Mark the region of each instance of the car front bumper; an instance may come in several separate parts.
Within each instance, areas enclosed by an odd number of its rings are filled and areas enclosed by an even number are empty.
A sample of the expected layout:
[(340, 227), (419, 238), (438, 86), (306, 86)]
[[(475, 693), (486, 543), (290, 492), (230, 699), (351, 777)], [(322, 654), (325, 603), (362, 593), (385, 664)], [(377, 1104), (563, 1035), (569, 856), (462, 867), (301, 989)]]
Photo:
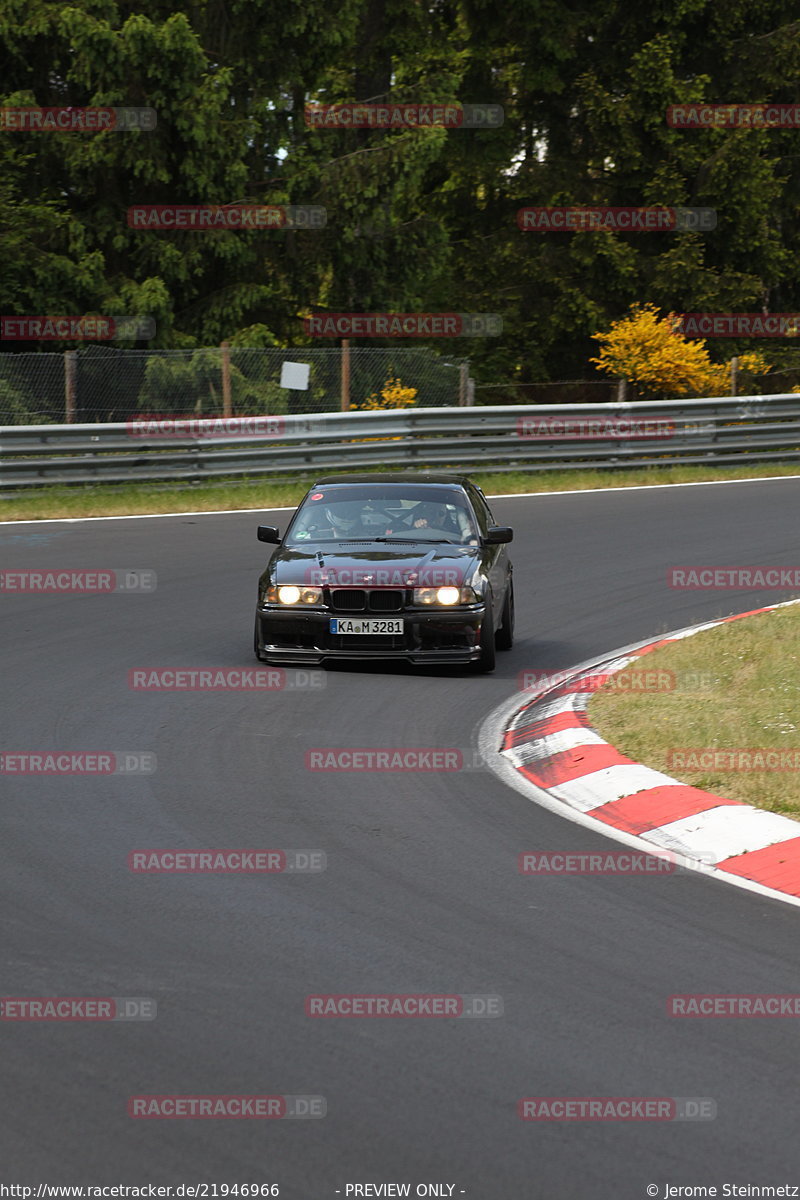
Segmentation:
[[(477, 661), (480, 656), (479, 638), (485, 610), (482, 605), (457, 610), (415, 611), (381, 614), (354, 614), (321, 610), (303, 611), (261, 607), (256, 609), (256, 625), (259, 656), (269, 663), (296, 663), (306, 665), (318, 665), (326, 660), (402, 660), (417, 663), (438, 663), (465, 664)], [(340, 635), (330, 633), (330, 618), (354, 615), (398, 617), (403, 620), (403, 633), (396, 635)]]

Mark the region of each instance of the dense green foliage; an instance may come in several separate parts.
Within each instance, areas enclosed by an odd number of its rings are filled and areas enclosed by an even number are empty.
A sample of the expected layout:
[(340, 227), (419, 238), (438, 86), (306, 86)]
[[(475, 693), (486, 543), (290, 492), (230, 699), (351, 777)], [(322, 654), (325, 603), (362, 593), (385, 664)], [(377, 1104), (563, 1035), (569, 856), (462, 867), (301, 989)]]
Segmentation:
[[(0, 105), (153, 105), (159, 118), (155, 132), (0, 133), (0, 307), (4, 313), (137, 313), (156, 318), (155, 347), (304, 344), (302, 315), (313, 311), (498, 312), (505, 322), (502, 337), (459, 341), (451, 352), (470, 355), (476, 379), (528, 381), (591, 376), (592, 335), (635, 302), (652, 302), (666, 311), (800, 310), (800, 159), (796, 129), (672, 129), (665, 119), (666, 106), (691, 101), (794, 101), (800, 72), (800, 29), (791, 0), (655, 0), (639, 7), (626, 0), (510, 0), (504, 5), (478, 0), (187, 0), (0, 0)], [(388, 98), (400, 102), (456, 100), (502, 104), (506, 121), (496, 130), (333, 130), (308, 128), (302, 112), (306, 103)], [(128, 228), (125, 211), (133, 204), (231, 202), (325, 204), (329, 222), (323, 231), (144, 232)], [(521, 205), (589, 204), (671, 204), (715, 207), (718, 225), (709, 233), (522, 233), (514, 218)], [(754, 346), (725, 343), (711, 349), (719, 358)]]

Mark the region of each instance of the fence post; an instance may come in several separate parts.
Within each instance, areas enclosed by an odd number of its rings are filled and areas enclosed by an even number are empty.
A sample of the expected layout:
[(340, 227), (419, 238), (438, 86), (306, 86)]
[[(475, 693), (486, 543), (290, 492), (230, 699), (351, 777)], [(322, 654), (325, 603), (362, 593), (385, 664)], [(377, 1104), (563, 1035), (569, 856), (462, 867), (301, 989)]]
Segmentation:
[(616, 403), (625, 403), (626, 399), (626, 389), (627, 381), (624, 377), (620, 377), (617, 384)]
[(65, 379), (65, 424), (75, 423), (77, 407), (77, 350), (65, 351), (64, 357)]
[(459, 370), (459, 406), (466, 406), (468, 403), (468, 389), (469, 367), (469, 363), (461, 363)]
[(226, 340), (221, 343), (222, 355), (222, 383), (223, 417), (232, 417), (231, 386), (230, 359), (230, 342)]
[(350, 344), (349, 339), (342, 339), (341, 380), (341, 411), (348, 411), (350, 408)]
[(737, 396), (739, 365), (739, 361), (738, 356), (733, 356), (730, 362), (731, 380), (731, 396)]

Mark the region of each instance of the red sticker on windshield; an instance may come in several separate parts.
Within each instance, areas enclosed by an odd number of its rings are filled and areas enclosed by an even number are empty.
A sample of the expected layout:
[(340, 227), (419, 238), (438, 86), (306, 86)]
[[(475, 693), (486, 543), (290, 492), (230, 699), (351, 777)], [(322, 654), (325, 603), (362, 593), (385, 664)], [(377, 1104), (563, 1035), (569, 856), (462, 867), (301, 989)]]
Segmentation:
[(313, 493), (310, 498), (313, 501), (320, 500), (324, 497), (324, 493)]

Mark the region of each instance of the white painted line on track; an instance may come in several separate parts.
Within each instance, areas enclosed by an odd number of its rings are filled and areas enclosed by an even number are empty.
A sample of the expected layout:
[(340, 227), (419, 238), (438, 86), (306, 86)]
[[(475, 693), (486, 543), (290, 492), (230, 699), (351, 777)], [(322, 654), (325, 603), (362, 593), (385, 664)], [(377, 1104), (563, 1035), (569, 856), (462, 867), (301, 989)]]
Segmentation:
[[(607, 487), (526, 493), (488, 494), (487, 499), (538, 499), (555, 496), (607, 494), (695, 487), (777, 482), (789, 480), (800, 481), (799, 475), (757, 477), (742, 479), (678, 482), (666, 484), (622, 485)], [(293, 511), (297, 505), (279, 507), (264, 507), (228, 510), (207, 510), (161, 513), (127, 514), (104, 516), (61, 518), (43, 518), (0, 521), (0, 525), (66, 523), (81, 523), (93, 521), (117, 520), (152, 519), (163, 517), (217, 516), (249, 513)]]
[(264, 507), (248, 509), (190, 511), (181, 512), (134, 514), (118, 514), (106, 516), (77, 517), (69, 518), (42, 518), (0, 522), (0, 526), (6, 525), (29, 524), (41, 525), (55, 523), (68, 523), (73, 524), (100, 521), (152, 519), (174, 517), (219, 516), (294, 511), (297, 505), (281, 507)]
[(788, 480), (800, 481), (800, 473), (794, 475), (758, 477), (743, 479), (710, 480), (706, 481), (687, 481), (662, 484), (620, 485), (606, 487), (548, 491), (529, 493), (515, 493), (486, 495), (488, 499), (508, 499), (570, 495), (590, 495), (614, 493), (698, 487), (783, 481)]

